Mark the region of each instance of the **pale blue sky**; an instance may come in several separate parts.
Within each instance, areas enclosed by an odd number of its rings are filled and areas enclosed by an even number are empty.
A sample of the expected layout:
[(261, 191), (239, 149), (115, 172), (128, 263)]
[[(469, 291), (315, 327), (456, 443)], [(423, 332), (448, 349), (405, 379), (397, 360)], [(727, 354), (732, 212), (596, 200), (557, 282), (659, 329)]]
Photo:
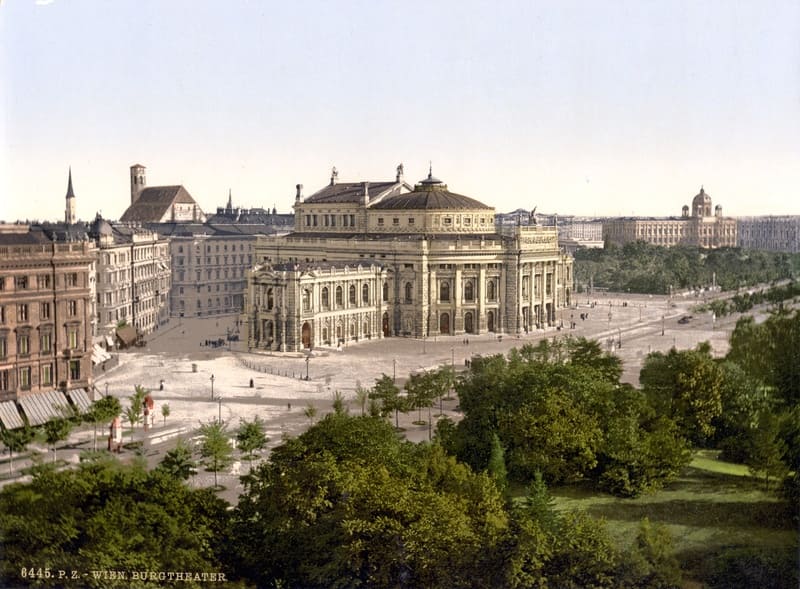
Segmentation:
[(7, 0), (0, 3), (0, 106), (0, 219), (62, 219), (68, 167), (72, 166), (79, 218), (118, 218), (129, 203), (129, 165), (147, 165), (149, 185), (183, 184), (208, 212), (225, 203), (230, 187), (235, 205), (292, 208), (295, 184), (304, 183), (306, 195), (326, 185), (334, 164), (341, 180), (388, 180), (403, 161), (409, 182), (425, 177), (430, 159), (435, 173), (454, 190), (505, 211), (537, 205), (540, 211), (592, 215), (677, 215), (703, 184), (726, 215), (800, 214), (800, 4), (796, 1), (673, 1), (429, 2), (364, 0), (326, 2)]

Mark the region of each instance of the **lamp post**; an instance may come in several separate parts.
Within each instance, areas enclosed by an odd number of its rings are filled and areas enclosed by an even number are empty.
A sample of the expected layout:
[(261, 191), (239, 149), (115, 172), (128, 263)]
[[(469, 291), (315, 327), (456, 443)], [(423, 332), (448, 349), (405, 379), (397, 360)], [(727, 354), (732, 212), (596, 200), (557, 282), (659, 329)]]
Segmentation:
[(213, 401), (214, 397), (214, 385), (215, 377), (213, 373), (210, 377), (211, 387), (211, 398)]
[(397, 362), (396, 358), (393, 358), (393, 383), (396, 382), (396, 366)]
[(662, 314), (662, 328), (661, 335), (664, 336), (665, 334), (665, 315)]
[(309, 379), (309, 364), (311, 356), (311, 350), (309, 349), (306, 353), (305, 361), (306, 365), (306, 373), (305, 380), (308, 381)]

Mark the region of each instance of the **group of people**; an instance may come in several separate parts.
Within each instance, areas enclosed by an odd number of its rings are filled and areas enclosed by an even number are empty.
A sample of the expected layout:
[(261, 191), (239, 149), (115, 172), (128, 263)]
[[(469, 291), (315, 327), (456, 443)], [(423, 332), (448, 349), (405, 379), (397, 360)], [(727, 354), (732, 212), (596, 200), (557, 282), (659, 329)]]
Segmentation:
[[(108, 446), (108, 452), (121, 453), (122, 443), (122, 425), (120, 416), (115, 416), (109, 427)], [(143, 420), (145, 432), (151, 425), (154, 425), (155, 416), (154, 409), (154, 401), (151, 395), (147, 394), (142, 402)]]

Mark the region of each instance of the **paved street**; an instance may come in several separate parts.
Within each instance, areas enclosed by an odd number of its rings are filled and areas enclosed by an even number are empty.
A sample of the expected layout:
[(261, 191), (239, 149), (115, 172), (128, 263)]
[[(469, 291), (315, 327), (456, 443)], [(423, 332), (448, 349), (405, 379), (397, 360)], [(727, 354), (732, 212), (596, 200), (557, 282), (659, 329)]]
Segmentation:
[[(598, 339), (604, 347), (622, 357), (625, 369), (623, 380), (636, 384), (641, 363), (649, 351), (690, 348), (707, 339), (718, 356), (727, 351), (727, 337), (735, 322), (734, 317), (712, 326), (710, 315), (693, 317), (686, 325), (677, 323), (699, 299), (676, 296), (669, 302), (666, 297), (606, 295), (578, 296), (576, 308), (558, 311), (564, 329), (550, 328), (520, 335), (494, 334), (440, 337), (425, 339), (390, 338), (363, 342), (338, 349), (315, 349), (307, 362), (304, 354), (255, 354), (246, 352), (242, 342), (233, 342), (232, 348), (206, 346), (207, 340), (225, 339), (228, 329), (234, 329), (235, 316), (216, 319), (182, 319), (148, 337), (146, 347), (120, 353), (120, 363), (95, 379), (98, 391), (119, 397), (125, 407), (137, 383), (152, 391), (155, 402), (155, 424), (145, 434), (140, 425), (134, 432), (134, 440), (147, 439), (147, 460), (155, 465), (180, 436), (190, 440), (199, 424), (220, 418), (235, 428), (241, 418), (250, 419), (256, 414), (266, 422), (271, 447), (279, 443), (283, 435), (296, 435), (308, 427), (310, 421), (303, 411), (311, 403), (317, 408), (316, 420), (332, 410), (333, 392), (340, 391), (348, 401), (350, 412), (360, 412), (353, 395), (359, 383), (369, 388), (382, 373), (395, 377), (400, 384), (408, 373), (452, 363), (459, 370), (472, 355), (487, 355), (507, 352), (510, 348), (539, 340), (574, 335)], [(58, 451), (59, 458), (75, 463), (79, 452), (92, 446), (92, 431), (82, 427)], [(417, 411), (401, 416), (400, 424), (411, 441), (428, 439), (429, 426), (413, 425)], [(222, 476), (227, 498), (235, 498), (238, 482), (236, 471), (243, 472), (247, 463), (235, 464), (232, 473)], [(457, 419), (456, 401), (444, 401), (444, 414)], [(204, 486), (213, 480), (213, 473), (201, 473), (192, 483)], [(165, 422), (161, 415), (161, 406), (167, 403), (171, 411)], [(107, 428), (100, 432), (99, 447), (105, 447)], [(133, 451), (123, 450), (122, 458), (133, 457)], [(17, 469), (30, 461), (14, 461)], [(126, 429), (125, 442), (131, 437)]]

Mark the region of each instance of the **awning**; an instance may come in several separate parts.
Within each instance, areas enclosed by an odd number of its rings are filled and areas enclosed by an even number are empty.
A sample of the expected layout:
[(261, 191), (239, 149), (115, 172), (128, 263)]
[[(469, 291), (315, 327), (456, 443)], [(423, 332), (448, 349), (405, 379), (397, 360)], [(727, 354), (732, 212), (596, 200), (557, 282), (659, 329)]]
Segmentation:
[(93, 347), (92, 356), (92, 361), (94, 365), (95, 365), (110, 359), (111, 355), (104, 349), (99, 345), (95, 344)]
[(70, 399), (80, 412), (82, 414), (86, 413), (89, 409), (92, 403), (86, 390), (84, 389), (73, 389), (67, 392)]
[(109, 335), (105, 336), (105, 340), (108, 347), (110, 347), (110, 348), (114, 346), (114, 341)]
[(65, 417), (69, 410), (70, 406), (63, 392), (58, 390), (23, 395), (18, 398), (18, 402), (28, 419), (29, 423), (33, 426), (42, 424), (56, 417)]
[(125, 346), (129, 346), (133, 344), (136, 340), (138, 336), (136, 329), (132, 326), (126, 324), (125, 326), (117, 328), (116, 333), (117, 337), (121, 342)]
[(12, 401), (0, 402), (0, 421), (6, 429), (15, 429), (24, 427), (24, 422), (14, 402)]

